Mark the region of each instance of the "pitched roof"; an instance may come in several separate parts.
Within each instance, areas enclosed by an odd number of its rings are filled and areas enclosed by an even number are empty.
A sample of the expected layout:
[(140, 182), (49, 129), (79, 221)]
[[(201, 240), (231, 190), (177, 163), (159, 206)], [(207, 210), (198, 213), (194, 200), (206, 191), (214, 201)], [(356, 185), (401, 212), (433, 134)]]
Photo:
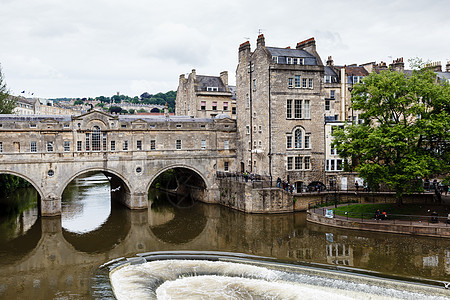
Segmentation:
[(206, 91), (208, 86), (209, 87), (217, 87), (219, 92), (226, 92), (226, 88), (220, 77), (214, 76), (197, 75), (196, 78), (196, 85), (197, 83), (196, 90), (199, 91)]
[[(270, 47), (266, 47), (266, 48), (272, 56), (285, 57), (299, 58), (303, 58), (304, 60), (304, 64), (307, 65), (317, 65), (317, 61), (315, 57), (315, 56), (304, 50), (297, 49), (283, 48)], [(282, 64), (286, 62), (285, 61), (283, 60), (277, 62)]]

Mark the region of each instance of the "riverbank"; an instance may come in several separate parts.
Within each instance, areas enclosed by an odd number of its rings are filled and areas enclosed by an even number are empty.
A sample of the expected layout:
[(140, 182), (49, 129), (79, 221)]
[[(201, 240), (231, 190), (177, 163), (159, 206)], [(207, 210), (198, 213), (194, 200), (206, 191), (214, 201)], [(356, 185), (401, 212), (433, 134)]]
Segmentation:
[(347, 229), (362, 230), (378, 232), (403, 234), (425, 236), (431, 237), (450, 238), (450, 224), (442, 222), (436, 223), (429, 223), (429, 222), (388, 219), (389, 220), (361, 219), (351, 218), (343, 216), (333, 215), (327, 215), (327, 208), (321, 208), (317, 209), (311, 209), (307, 211), (307, 221), (318, 224), (340, 228)]

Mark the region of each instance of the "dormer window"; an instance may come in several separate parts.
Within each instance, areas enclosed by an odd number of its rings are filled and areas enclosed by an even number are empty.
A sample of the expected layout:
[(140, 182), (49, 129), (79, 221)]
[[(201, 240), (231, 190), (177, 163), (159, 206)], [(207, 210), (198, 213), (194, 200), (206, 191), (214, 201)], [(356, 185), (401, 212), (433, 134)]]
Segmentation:
[(289, 64), (293, 64), (293, 58), (291, 57), (287, 57), (286, 59), (286, 63)]
[(325, 83), (331, 83), (331, 76), (327, 75), (325, 75), (324, 78)]
[(213, 92), (216, 91), (217, 92), (218, 91), (218, 87), (207, 87), (207, 91)]
[(278, 56), (273, 56), (272, 58), (274, 63), (278, 63)]
[(304, 65), (304, 59), (302, 58), (294, 58), (294, 64), (303, 65)]

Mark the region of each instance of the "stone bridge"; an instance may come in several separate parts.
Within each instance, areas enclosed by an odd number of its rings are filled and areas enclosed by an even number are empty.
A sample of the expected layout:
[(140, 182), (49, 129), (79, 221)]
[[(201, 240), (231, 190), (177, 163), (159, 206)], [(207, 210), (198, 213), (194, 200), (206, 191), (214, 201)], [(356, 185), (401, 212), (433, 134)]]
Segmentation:
[(110, 179), (112, 199), (118, 199), (131, 209), (142, 209), (147, 208), (149, 188), (155, 179), (166, 170), (174, 169), (183, 186), (183, 193), (190, 192), (197, 199), (204, 202), (217, 202), (219, 194), (215, 177), (216, 171), (226, 171), (234, 168), (233, 164), (236, 156), (236, 122), (226, 117), (211, 119), (201, 119), (181, 116), (111, 115), (96, 110), (80, 116), (28, 116), (0, 115), (0, 174), (11, 174), (24, 178), (34, 186), (40, 197), (40, 209), (42, 216), (53, 216), (61, 214), (61, 197), (66, 186), (77, 177), (90, 171), (101, 171)]

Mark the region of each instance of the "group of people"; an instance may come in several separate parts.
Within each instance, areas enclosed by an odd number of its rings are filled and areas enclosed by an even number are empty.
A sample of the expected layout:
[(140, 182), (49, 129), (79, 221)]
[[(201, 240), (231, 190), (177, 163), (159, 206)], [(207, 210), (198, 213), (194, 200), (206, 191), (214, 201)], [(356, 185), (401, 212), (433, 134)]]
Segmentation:
[(375, 213), (374, 219), (375, 218), (377, 220), (386, 220), (387, 218), (387, 213), (384, 209), (382, 212), (378, 209), (377, 210)]
[(281, 188), (291, 193), (293, 193), (294, 187), (295, 186), (286, 181), (281, 179), (279, 176), (277, 179), (277, 187), (280, 188)]

